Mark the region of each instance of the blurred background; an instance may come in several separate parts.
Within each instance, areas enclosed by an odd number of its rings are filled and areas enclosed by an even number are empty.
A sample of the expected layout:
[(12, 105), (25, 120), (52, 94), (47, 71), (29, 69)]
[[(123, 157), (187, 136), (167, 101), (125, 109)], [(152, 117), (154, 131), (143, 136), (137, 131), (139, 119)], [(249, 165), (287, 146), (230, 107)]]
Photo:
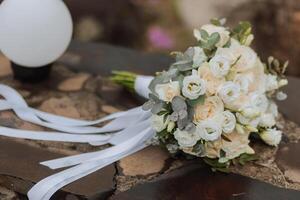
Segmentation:
[(212, 17), (226, 17), (229, 27), (241, 20), (249, 20), (253, 24), (255, 36), (254, 48), (258, 51), (259, 55), (264, 59), (270, 55), (272, 55), (282, 60), (290, 60), (290, 67), (288, 73), (295, 76), (300, 76), (300, 31), (300, 0), (108, 0), (65, 0), (73, 16), (75, 24), (74, 38), (83, 42), (98, 42), (127, 47), (136, 49), (142, 51), (168, 53), (173, 50), (184, 50), (190, 45), (195, 43), (191, 30), (209, 22)]

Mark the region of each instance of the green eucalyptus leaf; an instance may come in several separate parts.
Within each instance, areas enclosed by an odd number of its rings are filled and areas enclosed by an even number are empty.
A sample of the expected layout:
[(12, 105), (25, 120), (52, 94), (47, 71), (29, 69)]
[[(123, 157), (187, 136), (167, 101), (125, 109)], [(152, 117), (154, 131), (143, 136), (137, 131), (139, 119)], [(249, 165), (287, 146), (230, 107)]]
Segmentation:
[(173, 112), (177, 112), (177, 113), (182, 110), (187, 110), (187, 106), (185, 100), (181, 97), (177, 96), (173, 98), (171, 104), (172, 102), (172, 109), (175, 111)]
[(207, 40), (209, 38), (209, 34), (206, 30), (202, 29), (200, 29), (201, 38), (204, 40)]
[(194, 107), (199, 104), (202, 104), (203, 105), (205, 101), (205, 95), (201, 95), (200, 97), (194, 100), (187, 100), (188, 105), (192, 107)]

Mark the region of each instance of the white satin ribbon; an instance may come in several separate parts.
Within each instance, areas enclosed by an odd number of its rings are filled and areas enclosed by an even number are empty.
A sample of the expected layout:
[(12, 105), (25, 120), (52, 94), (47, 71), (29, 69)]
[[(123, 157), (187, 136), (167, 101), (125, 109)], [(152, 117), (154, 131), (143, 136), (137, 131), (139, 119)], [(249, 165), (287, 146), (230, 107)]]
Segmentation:
[[(6, 85), (0, 84), (0, 95), (5, 99), (0, 99), (0, 111), (13, 110), (18, 117), (22, 120), (54, 130), (53, 132), (47, 131), (38, 131), (22, 130), (5, 127), (0, 127), (0, 135), (27, 139), (68, 142), (89, 143), (92, 145), (101, 145), (109, 143), (115, 146), (100, 151), (82, 154), (43, 162), (41, 164), (47, 166), (52, 169), (57, 169), (67, 167), (72, 167), (68, 169), (48, 177), (37, 183), (28, 193), (29, 200), (48, 200), (58, 190), (68, 184), (100, 169), (148, 146), (145, 142), (154, 136), (155, 132), (150, 125), (150, 119), (151, 113), (143, 111), (141, 107), (134, 108), (127, 111), (119, 112), (112, 114), (100, 119), (89, 121), (73, 119), (48, 113), (31, 108), (17, 91)], [(147, 76), (137, 76), (135, 84), (136, 93), (145, 98), (148, 98), (149, 92), (148, 87), (153, 77)], [(93, 126), (109, 121), (111, 121), (102, 127)]]

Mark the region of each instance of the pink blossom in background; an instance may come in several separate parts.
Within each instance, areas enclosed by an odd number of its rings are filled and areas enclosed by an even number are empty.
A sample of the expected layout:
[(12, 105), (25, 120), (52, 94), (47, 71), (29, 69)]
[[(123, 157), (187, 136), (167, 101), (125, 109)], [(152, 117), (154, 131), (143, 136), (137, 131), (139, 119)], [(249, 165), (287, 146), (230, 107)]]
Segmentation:
[(163, 49), (170, 49), (174, 47), (174, 41), (170, 35), (162, 28), (157, 26), (152, 26), (154, 27), (150, 27), (148, 31), (148, 40), (153, 47)]

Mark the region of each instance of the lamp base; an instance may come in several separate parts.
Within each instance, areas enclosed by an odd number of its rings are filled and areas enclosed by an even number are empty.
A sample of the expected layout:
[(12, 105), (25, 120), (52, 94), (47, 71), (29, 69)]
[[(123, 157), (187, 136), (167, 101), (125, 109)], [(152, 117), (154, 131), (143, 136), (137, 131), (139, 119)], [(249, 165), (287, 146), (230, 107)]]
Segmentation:
[(51, 70), (52, 64), (51, 64), (44, 66), (32, 68), (22, 66), (11, 62), (11, 66), (13, 71), (14, 77), (17, 80), (24, 82), (31, 83), (35, 83), (43, 81), (49, 77)]

